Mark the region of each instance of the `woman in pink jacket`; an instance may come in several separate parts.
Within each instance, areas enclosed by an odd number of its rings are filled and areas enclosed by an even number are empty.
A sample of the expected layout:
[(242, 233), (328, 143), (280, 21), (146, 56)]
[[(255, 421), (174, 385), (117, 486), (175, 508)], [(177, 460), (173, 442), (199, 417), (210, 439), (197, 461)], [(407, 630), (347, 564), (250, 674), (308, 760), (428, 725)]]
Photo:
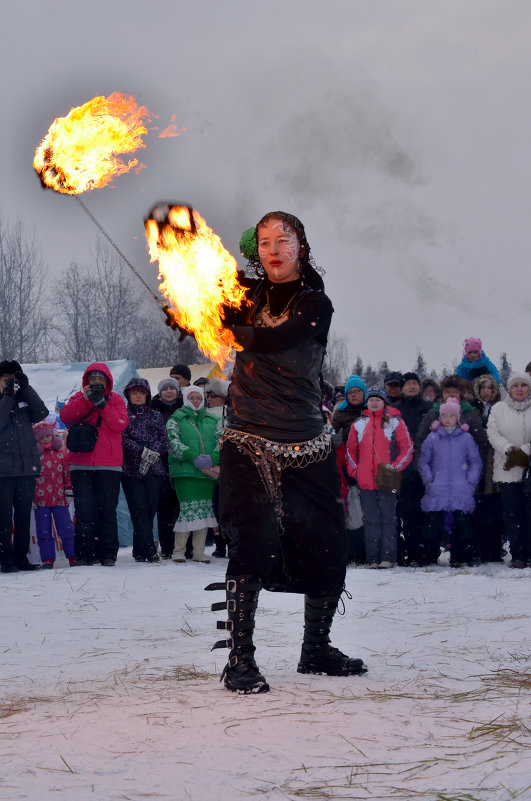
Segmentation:
[(380, 488), (377, 479), (378, 463), (392, 466), (397, 471), (403, 471), (413, 459), (413, 445), (406, 426), (397, 410), (387, 406), (388, 398), (384, 389), (374, 386), (367, 391), (367, 408), (358, 420), (351, 426), (347, 444), (347, 471), (358, 482), (363, 513), (366, 555), (370, 568), (391, 568), (396, 561), (397, 539), (395, 514), (396, 504), (396, 492)]
[(118, 549), (118, 536), (116, 512), (120, 488), (123, 458), (121, 433), (128, 426), (128, 416), (124, 400), (119, 394), (112, 392), (113, 384), (112, 374), (106, 364), (95, 362), (88, 366), (82, 378), (82, 389), (74, 394), (61, 410), (60, 417), (67, 427), (80, 422), (89, 423), (97, 428), (97, 438), (94, 448), (88, 452), (67, 452), (75, 506), (75, 537), (77, 566), (91, 565), (96, 561), (108, 566), (115, 565)]

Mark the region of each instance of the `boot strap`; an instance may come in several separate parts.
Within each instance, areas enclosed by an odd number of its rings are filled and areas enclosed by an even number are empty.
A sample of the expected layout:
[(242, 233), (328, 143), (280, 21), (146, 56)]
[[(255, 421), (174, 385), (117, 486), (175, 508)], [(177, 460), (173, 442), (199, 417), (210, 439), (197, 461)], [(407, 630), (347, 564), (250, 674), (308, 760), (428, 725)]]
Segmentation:
[(208, 585), (203, 589), (206, 591), (211, 591), (222, 590), (226, 589), (226, 582), (216, 582)]
[(227, 648), (232, 649), (234, 644), (232, 639), (228, 639), (226, 640), (219, 640), (215, 643), (211, 649), (211, 651), (216, 650), (214, 649)]
[[(238, 625), (238, 631), (245, 632), (253, 631), (254, 627), (254, 618), (246, 621), (240, 621)], [(226, 621), (217, 621), (217, 630), (226, 630), (230, 632), (234, 632), (234, 621), (230, 620)]]
[(217, 602), (211, 605), (211, 611), (215, 611), (226, 610), (230, 612), (235, 612), (238, 610), (242, 610), (246, 611), (255, 609), (256, 598), (253, 600), (237, 602), (236, 599), (229, 599), (223, 602)]

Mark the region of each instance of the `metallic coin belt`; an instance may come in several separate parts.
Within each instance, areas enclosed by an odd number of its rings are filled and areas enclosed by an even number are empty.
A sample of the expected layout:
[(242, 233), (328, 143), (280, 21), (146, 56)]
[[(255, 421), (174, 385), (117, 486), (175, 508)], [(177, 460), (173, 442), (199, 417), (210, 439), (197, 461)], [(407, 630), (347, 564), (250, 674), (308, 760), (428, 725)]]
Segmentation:
[(224, 428), (221, 434), (219, 444), (220, 450), (225, 440), (234, 443), (240, 452), (248, 456), (257, 469), (264, 487), (275, 509), (275, 513), (280, 526), (283, 514), (282, 507), (282, 471), (287, 468), (303, 468), (311, 464), (326, 459), (332, 449), (330, 434), (324, 431), (312, 440), (298, 442), (279, 442), (267, 439), (261, 436), (230, 428)]

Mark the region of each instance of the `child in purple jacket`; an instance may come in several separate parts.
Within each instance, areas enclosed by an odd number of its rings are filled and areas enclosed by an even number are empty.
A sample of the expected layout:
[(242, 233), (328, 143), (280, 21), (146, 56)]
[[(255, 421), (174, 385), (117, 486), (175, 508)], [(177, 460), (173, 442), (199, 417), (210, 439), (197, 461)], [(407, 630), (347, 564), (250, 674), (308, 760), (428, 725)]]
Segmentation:
[(425, 492), (421, 504), (425, 517), (422, 539), (425, 555), (424, 564), (436, 563), (439, 555), (440, 536), (443, 528), (445, 513), (453, 512), (453, 524), (451, 538), (451, 566), (472, 565), (477, 563), (477, 545), (472, 524), (472, 514), (475, 505), (474, 493), (480, 479), (483, 467), (478, 448), (466, 425), (459, 425), (461, 411), (459, 403), (451, 397), (440, 408), (439, 421), (434, 421), (431, 432), (423, 443), (418, 464), (418, 469), (425, 486)]

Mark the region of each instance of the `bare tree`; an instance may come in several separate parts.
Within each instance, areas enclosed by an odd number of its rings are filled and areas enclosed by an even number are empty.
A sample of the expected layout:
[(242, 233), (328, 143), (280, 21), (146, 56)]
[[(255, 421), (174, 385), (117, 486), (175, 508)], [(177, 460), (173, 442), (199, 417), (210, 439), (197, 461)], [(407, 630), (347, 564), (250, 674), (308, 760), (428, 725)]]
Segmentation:
[(94, 316), (97, 306), (97, 288), (94, 276), (88, 274), (88, 268), (79, 265), (76, 261), (72, 261), (61, 277), (62, 294), (60, 314), (55, 329), (55, 341), (63, 357), (68, 361), (78, 362), (91, 361), (95, 354), (95, 348), (93, 340), (94, 326)]
[(347, 376), (348, 354), (348, 348), (346, 336), (331, 333), (328, 338), (327, 350), (323, 364), (323, 378), (335, 387), (345, 382)]
[(139, 301), (138, 293), (119, 256), (100, 237), (97, 241), (95, 258), (96, 266), (96, 306), (94, 310), (93, 341), (101, 359), (108, 360), (127, 358), (136, 324)]
[(170, 366), (177, 363), (193, 364), (207, 361), (206, 357), (200, 352), (193, 337), (187, 337), (181, 342), (179, 338), (179, 333), (165, 325), (163, 312), (153, 303), (144, 308), (144, 313), (138, 320), (138, 324), (135, 328), (135, 335), (130, 347), (129, 356), (138, 368)]
[(25, 234), (21, 220), (10, 226), (5, 225), (0, 217), (0, 306), (2, 310), (2, 318), (0, 326), (0, 354), (5, 358), (15, 358), (19, 361), (24, 362), (41, 360), (43, 355), (43, 345), (47, 351), (49, 325), (41, 307), (44, 283), (44, 262), (35, 240), (35, 234), (29, 237)]

